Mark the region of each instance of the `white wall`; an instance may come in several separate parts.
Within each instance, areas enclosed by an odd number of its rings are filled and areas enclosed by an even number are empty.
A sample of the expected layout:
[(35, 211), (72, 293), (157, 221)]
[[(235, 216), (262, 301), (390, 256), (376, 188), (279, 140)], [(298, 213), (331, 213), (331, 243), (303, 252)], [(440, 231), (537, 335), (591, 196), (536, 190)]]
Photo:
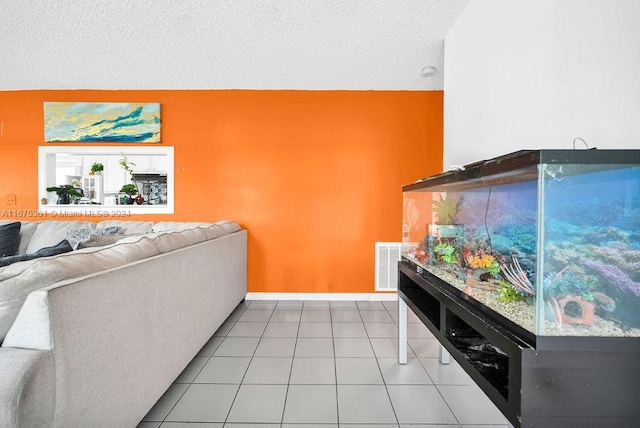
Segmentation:
[[(571, 148), (574, 138), (583, 137), (591, 147), (612, 149), (619, 148), (640, 148), (640, 0), (472, 0), (445, 38), (445, 131), (444, 162), (445, 168), (489, 158), (521, 149), (554, 148)], [(580, 142), (576, 147), (585, 148)]]
[[(270, 89), (442, 90), (443, 82), (443, 42), (445, 36), (469, 0), (90, 0), (0, 0), (0, 90), (43, 89)], [(420, 70), (433, 64), (438, 70), (433, 77), (423, 77)]]

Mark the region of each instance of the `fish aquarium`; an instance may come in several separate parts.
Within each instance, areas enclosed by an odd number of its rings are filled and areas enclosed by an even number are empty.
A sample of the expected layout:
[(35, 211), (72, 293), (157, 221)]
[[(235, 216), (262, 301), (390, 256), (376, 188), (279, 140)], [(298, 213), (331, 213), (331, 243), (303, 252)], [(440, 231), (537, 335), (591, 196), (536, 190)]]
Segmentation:
[(403, 187), (402, 263), (422, 278), (434, 278), (454, 289), (469, 302), (488, 312), (494, 312), (533, 336), (573, 336), (640, 337), (640, 150), (524, 150), (429, 177)]

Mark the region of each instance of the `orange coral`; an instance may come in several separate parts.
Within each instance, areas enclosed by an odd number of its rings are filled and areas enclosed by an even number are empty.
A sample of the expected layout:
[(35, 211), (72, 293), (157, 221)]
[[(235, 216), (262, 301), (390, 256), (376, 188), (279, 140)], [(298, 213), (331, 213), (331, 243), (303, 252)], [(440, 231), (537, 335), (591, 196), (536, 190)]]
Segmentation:
[(494, 263), (495, 259), (492, 255), (487, 254), (475, 255), (470, 254), (466, 258), (468, 265), (472, 268), (477, 269), (475, 268), (487, 269)]

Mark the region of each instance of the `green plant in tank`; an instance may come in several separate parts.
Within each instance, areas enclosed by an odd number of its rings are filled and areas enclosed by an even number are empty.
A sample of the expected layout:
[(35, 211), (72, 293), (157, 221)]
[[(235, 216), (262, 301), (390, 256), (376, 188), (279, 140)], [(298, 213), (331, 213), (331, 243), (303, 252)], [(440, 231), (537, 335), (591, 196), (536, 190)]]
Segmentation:
[(527, 296), (521, 292), (518, 291), (513, 285), (508, 282), (504, 281), (500, 281), (498, 282), (501, 287), (498, 291), (499, 293), (499, 300), (506, 303), (511, 302), (524, 300)]
[(437, 218), (434, 224), (446, 225), (454, 223), (455, 218), (462, 203), (462, 195), (458, 198), (451, 196), (443, 195), (441, 199), (433, 202), (433, 211)]
[(457, 264), (458, 260), (455, 253), (456, 251), (454, 246), (450, 244), (445, 243), (441, 243), (434, 247), (434, 252), (438, 255), (440, 259), (448, 263)]
[(598, 290), (599, 284), (594, 278), (584, 275), (579, 276), (565, 268), (559, 273), (549, 272), (545, 277), (545, 287), (548, 294), (556, 296), (567, 295), (573, 295), (582, 296), (585, 300), (592, 301), (594, 298), (593, 291)]
[(595, 297), (593, 293), (589, 292), (586, 292), (582, 293), (582, 298), (585, 300), (590, 302), (594, 302), (595, 301)]
[(485, 270), (489, 273), (494, 277), (495, 277), (499, 274), (501, 269), (499, 264), (498, 262), (494, 260)]

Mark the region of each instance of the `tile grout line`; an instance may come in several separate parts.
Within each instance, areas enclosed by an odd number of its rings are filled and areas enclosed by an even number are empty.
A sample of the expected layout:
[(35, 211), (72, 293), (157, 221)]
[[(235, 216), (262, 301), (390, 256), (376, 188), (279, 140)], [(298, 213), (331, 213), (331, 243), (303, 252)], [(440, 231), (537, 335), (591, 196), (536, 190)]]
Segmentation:
[[(193, 384), (193, 381), (189, 381), (187, 386), (178, 399), (167, 413), (160, 422), (160, 426), (165, 422), (172, 422), (170, 421), (166, 421), (166, 419), (169, 415), (174, 409), (182, 397), (186, 394), (187, 390), (189, 390)], [(215, 352), (219, 347), (227, 336), (228, 332), (223, 335), (224, 339), (218, 344), (212, 352), (207, 358), (207, 360), (205, 363), (193, 379), (194, 380), (196, 379), (205, 366), (213, 356)], [(233, 324), (229, 331), (233, 328), (238, 321), (240, 317), (246, 310), (248, 306), (243, 309), (243, 310), (241, 315), (237, 319), (233, 321)], [(215, 334), (215, 331), (213, 335), (205, 343), (205, 346), (207, 342), (208, 343)], [(224, 324), (227, 320), (226, 320), (222, 323)], [(172, 383), (173, 386), (176, 383)]]
[[(388, 399), (395, 417), (397, 426), (400, 426), (398, 415), (394, 405), (389, 391), (388, 386), (381, 369), (379, 361), (372, 344), (371, 339), (367, 331), (367, 338), (371, 347), (381, 378), (387, 394)], [(388, 314), (389, 311), (383, 306)], [(365, 329), (366, 331), (366, 324)]]
[[(285, 392), (285, 398), (282, 410), (280, 425), (282, 426), (284, 423), (284, 417), (286, 408), (289, 389), (291, 383), (291, 379), (293, 367), (297, 345), (300, 328), (302, 313), (304, 309), (304, 302), (303, 300), (302, 308), (300, 312), (300, 316), (298, 320), (298, 326), (295, 339), (293, 351), (291, 358), (291, 363), (289, 375)], [(276, 308), (280, 301), (279, 299)]]
[(339, 398), (338, 385), (337, 362), (334, 331), (333, 322), (331, 306), (329, 302), (329, 313), (331, 332), (331, 340), (333, 351), (333, 361), (334, 367), (335, 385), (336, 407), (336, 424), (339, 428), (340, 424)]
[[(269, 321), (273, 315), (273, 313), (275, 310), (275, 305), (268, 319), (266, 325), (252, 354), (248, 364), (241, 379), (235, 394), (223, 423), (223, 426), (227, 424), (229, 416), (234, 405), (247, 373), (259, 346)], [(247, 309), (245, 307), (245, 312)], [(254, 303), (252, 303), (249, 307)], [(238, 322), (240, 318), (236, 322)], [(243, 314), (244, 316), (244, 311)]]
[[(244, 316), (247, 310), (251, 309), (251, 303), (241, 308), (237, 317), (233, 320), (229, 320), (229, 327), (225, 333), (218, 336), (212, 336), (209, 340), (215, 337), (221, 338), (220, 342), (212, 348), (210, 355), (203, 355), (206, 359), (200, 368), (195, 371), (191, 381), (185, 382), (186, 386), (185, 390), (179, 395), (176, 401), (168, 410), (165, 416), (160, 421), (140, 421), (142, 422), (157, 423), (159, 428), (165, 423), (171, 423), (167, 418), (177, 405), (184, 397), (188, 390), (194, 385), (197, 378), (208, 364), (212, 361), (215, 353), (219, 349), (223, 342), (229, 338), (235, 338), (235, 336), (229, 336), (229, 334), (241, 320), (242, 316)], [(269, 316), (267, 320), (254, 350), (250, 356), (249, 361), (240, 381), (237, 388), (223, 422), (223, 426), (229, 426), (236, 423), (229, 420), (230, 414), (241, 389), (243, 385), (253, 385), (245, 383), (248, 371), (254, 359), (258, 358), (257, 351), (261, 343), (264, 343), (263, 339), (272, 338), (269, 336), (265, 336), (267, 328), (275, 317), (278, 306), (281, 301), (277, 300), (274, 306), (271, 306)], [(301, 332), (302, 317), (304, 313), (304, 308), (307, 304), (302, 300), (302, 308), (297, 317), (297, 324), (293, 350), (291, 356), (291, 363), (289, 369), (288, 379), (286, 386), (281, 416), (279, 422), (258, 421), (252, 423), (259, 424), (270, 424), (279, 425), (286, 428), (287, 424), (285, 424), (284, 419), (288, 399), (288, 395), (291, 385), (296, 352)], [(384, 358), (378, 356), (375, 351), (372, 340), (375, 339), (383, 339), (386, 337), (376, 337), (376, 335), (380, 336), (380, 331), (376, 329), (370, 333), (375, 335), (372, 337), (366, 327), (367, 323), (364, 322), (363, 311), (355, 301), (357, 313), (365, 331), (367, 342), (370, 346), (385, 388), (396, 422), (389, 425), (400, 427), (399, 418), (390, 394), (389, 385), (395, 385), (397, 384), (388, 384), (384, 376), (379, 360), (379, 358)], [(337, 370), (337, 361), (338, 357), (336, 351), (336, 344), (335, 327), (334, 322), (338, 323), (338, 321), (333, 319), (333, 308), (330, 301), (329, 304), (329, 320), (332, 343), (334, 369), (336, 402), (336, 411), (337, 419), (336, 426), (349, 428), (350, 424), (340, 424), (339, 398), (338, 394), (339, 384)], [(438, 358), (419, 357), (408, 343), (408, 345), (413, 353), (414, 351), (414, 358), (418, 360), (419, 365), (426, 374), (432, 385), (436, 388), (438, 395), (452, 415), (457, 425), (450, 425), (451, 427), (462, 428), (460, 420), (453, 410), (450, 404), (445, 398), (439, 386), (458, 386), (457, 383), (436, 384), (431, 375), (425, 366), (424, 360), (436, 359)], [(397, 328), (398, 322), (390, 315), (393, 310), (383, 304), (383, 310), (391, 319), (393, 325)], [(289, 337), (291, 328), (287, 330), (275, 334), (274, 338), (280, 337), (284, 333), (283, 337)], [(236, 385), (236, 382), (202, 382), (205, 384), (219, 384)], [(307, 310), (324, 310), (324, 308), (311, 305)], [(423, 336), (422, 332), (416, 330), (414, 333), (414, 338)], [(344, 307), (338, 307), (334, 309), (344, 311), (352, 309)], [(333, 422), (315, 422), (321, 426), (324, 424), (333, 424)], [(288, 310), (292, 309), (297, 311), (297, 309), (282, 306), (281, 310)], [(504, 428), (505, 424), (493, 424), (492, 426)], [(258, 307), (253, 309), (260, 310), (269, 310), (269, 308)], [(372, 424), (367, 425), (373, 427), (383, 423), (377, 422)], [(279, 383), (265, 383), (265, 385), (282, 385)], [(247, 338), (256, 336), (238, 336), (238, 338)], [(241, 426), (250, 422), (237, 422)], [(390, 333), (385, 329), (380, 330), (385, 334)], [(397, 385), (401, 386), (406, 385), (400, 381)], [(314, 424), (310, 421), (301, 424), (313, 424)], [(230, 357), (237, 358), (241, 356), (230, 356)], [(280, 322), (289, 322), (287, 319)], [(316, 385), (314, 382), (307, 385)], [(315, 336), (308, 336), (311, 338), (317, 337)], [(295, 420), (290, 422), (295, 424)], [(347, 323), (352, 321), (343, 321)], [(312, 357), (318, 357), (316, 354)], [(317, 322), (325, 322), (323, 321), (314, 321)], [(411, 422), (408, 426), (413, 425)], [(272, 322), (277, 324), (277, 321)], [(377, 324), (372, 321), (371, 323)], [(506, 427), (512, 428), (507, 425)]]
[[(462, 425), (455, 413), (453, 411), (448, 402), (442, 394), (440, 390), (436, 384), (431, 377), (428, 371), (418, 356), (418, 354), (413, 349), (409, 343), (408, 331), (407, 334), (407, 346), (415, 355), (420, 365), (423, 369), (427, 375), (427, 377), (431, 380), (432, 384), (453, 416), (460, 428)], [(408, 319), (406, 323), (409, 324)], [(395, 326), (398, 326), (397, 322)], [(409, 360), (408, 356), (406, 360)], [(407, 325), (407, 330), (409, 326)], [(439, 359), (438, 362), (439, 364)]]

